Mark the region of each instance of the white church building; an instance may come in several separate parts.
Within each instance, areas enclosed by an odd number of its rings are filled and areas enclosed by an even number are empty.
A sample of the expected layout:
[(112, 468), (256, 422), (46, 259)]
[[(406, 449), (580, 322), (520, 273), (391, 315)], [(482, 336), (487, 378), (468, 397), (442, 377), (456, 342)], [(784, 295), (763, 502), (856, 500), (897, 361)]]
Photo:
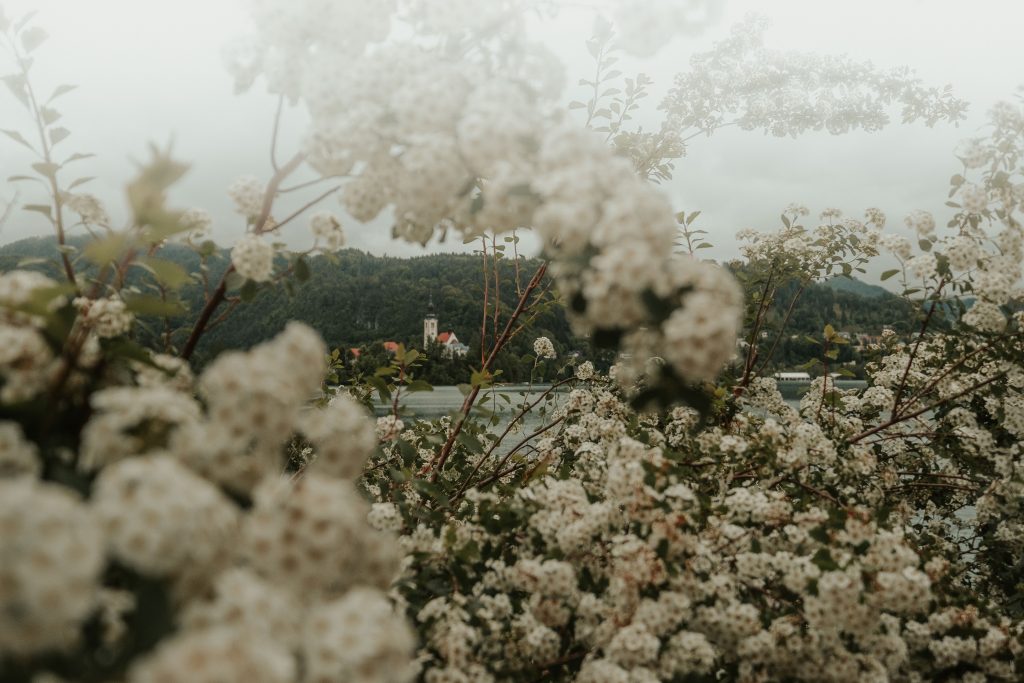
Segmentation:
[(427, 349), (432, 342), (441, 346), (442, 357), (450, 358), (464, 358), (468, 353), (469, 347), (459, 341), (454, 331), (450, 330), (440, 333), (438, 331), (438, 319), (431, 300), (423, 323), (423, 348)]

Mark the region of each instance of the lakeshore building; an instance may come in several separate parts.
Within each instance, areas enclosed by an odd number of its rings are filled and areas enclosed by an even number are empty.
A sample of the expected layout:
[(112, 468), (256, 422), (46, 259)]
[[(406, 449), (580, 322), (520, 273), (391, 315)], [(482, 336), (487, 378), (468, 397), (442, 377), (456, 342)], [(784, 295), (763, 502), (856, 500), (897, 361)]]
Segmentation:
[(469, 349), (468, 345), (461, 343), (453, 330), (438, 333), (438, 320), (431, 297), (428, 305), (428, 309), (423, 321), (423, 349), (427, 350), (432, 343), (440, 346), (442, 356), (448, 358), (464, 358), (468, 353)]
[(774, 375), (775, 379), (780, 382), (810, 382), (811, 378), (810, 374), (806, 372), (779, 372)]

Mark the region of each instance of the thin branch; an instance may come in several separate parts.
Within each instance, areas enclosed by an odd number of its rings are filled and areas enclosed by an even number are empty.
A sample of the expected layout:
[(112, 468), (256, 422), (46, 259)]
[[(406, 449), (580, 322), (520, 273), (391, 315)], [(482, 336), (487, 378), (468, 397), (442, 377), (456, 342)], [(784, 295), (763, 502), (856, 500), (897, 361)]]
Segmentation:
[[(53, 163), (51, 146), (47, 138), (41, 111), (29, 75), (29, 62), (26, 57), (22, 57), (16, 43), (12, 39), (11, 44), (20, 67), (41, 144), (44, 162), (50, 165), (57, 166)], [(53, 221), (59, 246), (63, 248), (66, 244), (66, 233), (63, 218), (63, 200), (57, 180), (57, 170), (55, 169), (46, 174), (49, 184), (55, 211)], [(65, 250), (61, 249), (61, 259), (66, 278), (76, 291), (80, 292), (73, 266)]]
[(790, 303), (785, 314), (777, 335), (767, 353), (763, 358), (761, 364), (754, 372), (755, 375), (759, 375), (766, 369), (772, 358), (783, 336), (796, 304), (807, 286), (807, 281), (801, 281), (801, 284)]
[(278, 134), (281, 118), (284, 102), (284, 95), (279, 96), (273, 124), (270, 151), (270, 157), (272, 168), (276, 173), (279, 169), (276, 153)]
[[(188, 360), (192, 355), (213, 314), (225, 299), (226, 295), (228, 278), (235, 270), (233, 263), (225, 271), (218, 286), (204, 307), (198, 318), (180, 355), (182, 359)], [(276, 172), (269, 182), (264, 195), (261, 212), (254, 225), (253, 234), (260, 234), (268, 222), (270, 213), (277, 190), (283, 180), (300, 166), (304, 159), (304, 154), (298, 153), (287, 164)]]
[[(900, 403), (912, 365), (922, 342), (929, 323), (937, 307), (937, 299), (933, 298), (926, 315), (923, 320), (913, 348), (911, 352), (899, 383), (895, 392), (892, 413), (897, 414), (900, 407)], [(946, 281), (944, 277), (940, 282), (933, 296), (938, 296)]]
[[(556, 389), (575, 379), (575, 377), (569, 377), (554, 384), (545, 391), (532, 403), (524, 403), (522, 409), (509, 423), (504, 430), (492, 444), (488, 450), (481, 456), (457, 492), (455, 498), (460, 497), (469, 486), (472, 479), (486, 461), (490, 459), (491, 455), (518, 422), (537, 405), (541, 402)], [(504, 460), (499, 464), (498, 469), (504, 464)]]
[[(495, 342), (490, 353), (482, 365), (481, 372), (487, 372), (510, 337), (516, 321), (526, 308), (528, 300), (533, 292), (540, 284), (547, 269), (548, 262), (543, 262), (538, 268), (525, 289), (519, 301), (515, 310), (509, 319), (501, 336)], [(459, 419), (453, 427), (446, 441), (437, 457), (423, 468), (420, 473), (424, 474), (433, 470), (431, 477), (434, 481), (450, 455), (455, 441), (466, 421), (480, 391), (481, 386), (477, 383), (464, 401)]]
[(322, 193), (312, 200), (308, 202), (300, 208), (275, 225), (274, 230), (282, 227), (300, 215), (304, 212), (332, 194), (338, 191), (344, 186), (338, 185)]
[(951, 396), (934, 402), (906, 415), (895, 416), (889, 420), (856, 435), (847, 440), (847, 444), (854, 444), (867, 437), (894, 425), (918, 416), (987, 385), (1003, 377), (1007, 373), (1003, 371), (983, 381), (977, 383)]

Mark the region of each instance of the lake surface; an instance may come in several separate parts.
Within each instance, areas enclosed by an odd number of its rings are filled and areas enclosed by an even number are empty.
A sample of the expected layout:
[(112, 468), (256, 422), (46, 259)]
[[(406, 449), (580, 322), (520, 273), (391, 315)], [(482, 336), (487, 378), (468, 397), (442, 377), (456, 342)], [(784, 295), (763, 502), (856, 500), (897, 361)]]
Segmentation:
[[(497, 416), (500, 424), (505, 424), (516, 414), (525, 397), (530, 402), (537, 400), (551, 385), (507, 385), (482, 391), (474, 409), (474, 414), (485, 417), (493, 413)], [(433, 391), (404, 394), (400, 397), (403, 418), (433, 420), (461, 409), (464, 397), (457, 386), (436, 386)], [(798, 407), (800, 399), (809, 387), (809, 382), (780, 382), (778, 386), (786, 402), (793, 407)], [(836, 387), (840, 389), (860, 389), (868, 386), (864, 380), (836, 380)], [(549, 410), (562, 400), (568, 391), (567, 387), (561, 387), (552, 393), (552, 400), (538, 405), (549, 405)], [(390, 405), (376, 404), (375, 409), (377, 415), (390, 414)], [(540, 423), (540, 417), (531, 415), (526, 419), (527, 427)], [(500, 397), (501, 393), (508, 397), (508, 401)]]

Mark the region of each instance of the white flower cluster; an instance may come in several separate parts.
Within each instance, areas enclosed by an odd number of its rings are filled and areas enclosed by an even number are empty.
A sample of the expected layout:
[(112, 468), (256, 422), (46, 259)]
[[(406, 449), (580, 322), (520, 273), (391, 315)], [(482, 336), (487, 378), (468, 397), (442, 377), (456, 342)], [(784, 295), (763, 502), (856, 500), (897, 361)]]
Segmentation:
[[(739, 297), (725, 274), (712, 274), (713, 265), (677, 262), (671, 256), (676, 224), (671, 208), (662, 194), (636, 176), (629, 162), (620, 158), (590, 132), (566, 123), (552, 123), (538, 112), (537, 99), (544, 96), (534, 76), (531, 48), (524, 47), (522, 59), (502, 54), (500, 75), (487, 60), (454, 60), (403, 38), (401, 31), (390, 32), (393, 3), (379, 3), (371, 13), (363, 9), (352, 26), (340, 21), (349, 3), (326, 8), (317, 3), (304, 10), (280, 0), (264, 0), (253, 13), (264, 54), (262, 68), (271, 90), (299, 98), (311, 112), (312, 125), (306, 140), (307, 159), (325, 175), (359, 173), (342, 191), (341, 201), (351, 216), (367, 222), (388, 206), (394, 207), (394, 235), (424, 244), (439, 228), (454, 227), (469, 235), (533, 225), (558, 261), (553, 271), (564, 294), (574, 301), (575, 322), (581, 333), (610, 327), (620, 332), (646, 326), (648, 336), (625, 351), (633, 355), (662, 355), (659, 346), (669, 346), (672, 370), (690, 382), (715, 375), (724, 359), (702, 347), (689, 356), (678, 322), (663, 332), (663, 315), (650, 307), (687, 308), (701, 322), (700, 334), (716, 335), (708, 346), (731, 348), (739, 314)], [(415, 3), (407, 8), (401, 3), (396, 16), (421, 28), (449, 23), (430, 16), (441, 8)], [(521, 40), (519, 23), (511, 19), (497, 24), (510, 41)], [(391, 35), (370, 56), (352, 58), (351, 53)], [(502, 1), (497, 16), (515, 16), (518, 3)], [(251, 182), (246, 192), (235, 192), (236, 199), (257, 195)], [(340, 32), (327, 41), (324, 26), (336, 26)], [(243, 69), (243, 85), (252, 80), (250, 70)]]
[(231, 261), (236, 271), (245, 278), (258, 282), (266, 282), (273, 277), (274, 248), (258, 236), (253, 234), (247, 234), (238, 241), (231, 252)]
[(261, 214), (265, 191), (264, 184), (256, 178), (251, 176), (245, 176), (234, 181), (228, 188), (228, 193), (231, 199), (235, 202), (236, 210), (250, 221), (254, 220)]
[(539, 358), (550, 359), (554, 359), (556, 356), (556, 352), (552, 343), (548, 337), (538, 337), (534, 342), (533, 346), (535, 355)]
[(732, 29), (731, 35), (708, 51), (695, 54), (690, 60), (690, 70), (677, 75), (673, 88), (660, 106), (667, 113), (667, 126), (676, 131), (693, 128), (709, 132), (726, 123), (735, 122), (745, 130), (759, 129), (776, 136), (795, 136), (809, 130), (825, 130), (834, 135), (860, 128), (869, 131), (879, 130), (889, 123), (888, 106), (901, 104), (904, 122), (922, 119), (930, 126), (942, 119), (956, 121), (963, 118), (968, 104), (953, 97), (948, 90), (926, 87), (906, 69), (881, 70), (868, 62), (859, 62), (847, 57), (771, 49), (765, 46), (766, 20), (752, 16)]
[(675, 37), (698, 31), (717, 19), (721, 9), (720, 3), (704, 0), (689, 0), (685, 2), (674, 0), (620, 0), (614, 4), (613, 22), (618, 32), (617, 42), (629, 53), (638, 57), (650, 57)]
[[(318, 393), (326, 366), (326, 348), (310, 328), (293, 322), (276, 338), (247, 352), (226, 353), (210, 364), (198, 381), (202, 404), (191, 395), (191, 376), (181, 364), (156, 356), (153, 361), (174, 375), (157, 382), (154, 368), (138, 364), (137, 386), (111, 386), (92, 394), (93, 417), (86, 423), (78, 453), (45, 453), (44, 461), (97, 472), (87, 503), (59, 484), (36, 480), (44, 471), (39, 450), (12, 422), (0, 425), (0, 659), (62, 653), (78, 645), (88, 618), (101, 613), (109, 644), (117, 648), (127, 634), (122, 618), (131, 611), (132, 590), (116, 599), (104, 584), (108, 565), (154, 581), (165, 581), (175, 633), (133, 662), (126, 680), (135, 682), (179, 680), (214, 681), (249, 679), (259, 681), (359, 680), (388, 683), (412, 680), (413, 635), (383, 592), (397, 572), (401, 552), (392, 531), (376, 531), (366, 520), (371, 509), (351, 481), (376, 446), (372, 421), (355, 401), (338, 397), (323, 410), (304, 407)], [(301, 432), (317, 451), (303, 472), (283, 476), (285, 443)]]
[(198, 240), (209, 238), (213, 221), (211, 216), (205, 209), (197, 208), (192, 208), (184, 212), (181, 217), (180, 222), (182, 226), (188, 229), (190, 238)]
[[(580, 661), (575, 681), (655, 681), (735, 670), (743, 680), (930, 680), (959, 665), (982, 680), (1016, 680), (1016, 659), (1024, 649), (1020, 625), (1003, 616), (982, 617), (948, 579), (949, 555), (928, 557), (911, 525), (919, 512), (900, 504), (884, 524), (866, 507), (845, 500), (892, 466), (872, 456), (873, 447), (850, 446), (814, 421), (815, 401), (808, 399), (809, 421), (784, 404), (772, 380), (762, 380), (746, 396), (780, 417), (739, 414), (727, 428), (713, 427), (694, 433), (695, 413), (680, 409), (663, 421), (640, 420), (604, 388), (574, 388), (558, 416), (566, 425), (537, 448), (560, 448), (573, 468), (527, 481), (501, 494), (471, 490), (455, 515), (437, 528), (406, 525), (405, 547), (417, 557), (405, 571), (440, 577), (456, 563), (460, 573), (452, 592), (416, 605), (425, 640), (421, 653), (427, 680), (508, 680), (546, 669), (550, 662)], [(835, 410), (862, 427), (892, 405), (892, 392), (877, 385), (861, 392), (824, 387), (826, 392), (841, 391)], [(752, 470), (793, 482), (793, 494), (743, 482)], [(380, 519), (394, 520), (396, 505), (381, 503)], [(919, 441), (902, 452), (928, 460)], [(494, 523), (505, 515), (518, 521), (505, 529)], [(457, 559), (467, 554), (484, 559), (470, 565)], [(950, 631), (967, 622), (973, 626), (956, 637)], [(800, 490), (812, 492), (799, 504), (793, 497)]]
[(318, 242), (322, 241), (326, 248), (330, 251), (336, 251), (342, 248), (345, 242), (345, 236), (340, 222), (331, 212), (319, 212), (311, 216), (310, 223), (311, 231)]
[(89, 513), (85, 504), (64, 487), (36, 481), (31, 472), (24, 476), (0, 480), (0, 627), (0, 657), (22, 657), (45, 651), (73, 646), (80, 636), (79, 628), (97, 604), (100, 576), (105, 563), (104, 540), (98, 524)]
[(79, 297), (74, 300), (74, 304), (78, 309), (82, 323), (91, 329), (99, 338), (111, 338), (122, 335), (128, 332), (134, 320), (134, 315), (127, 308), (126, 303), (117, 296), (93, 299)]
[(109, 227), (110, 223), (110, 219), (105, 209), (102, 204), (95, 196), (88, 194), (68, 194), (64, 200), (64, 205), (79, 215), (84, 223), (88, 225), (104, 227)]

